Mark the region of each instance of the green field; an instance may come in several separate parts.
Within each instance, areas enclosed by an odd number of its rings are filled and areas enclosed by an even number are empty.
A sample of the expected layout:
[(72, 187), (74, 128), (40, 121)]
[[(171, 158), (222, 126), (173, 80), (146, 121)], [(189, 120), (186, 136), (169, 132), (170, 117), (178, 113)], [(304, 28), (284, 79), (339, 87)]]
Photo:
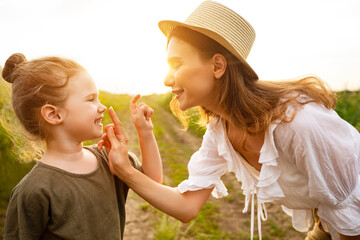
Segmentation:
[[(225, 177), (224, 182), (231, 194), (226, 198), (209, 200), (196, 218), (187, 224), (183, 224), (178, 221), (159, 212), (144, 202), (139, 202), (139, 207), (142, 211), (155, 216), (150, 224), (154, 232), (152, 238), (161, 240), (172, 239), (249, 239), (250, 218), (249, 214), (241, 214), (244, 199), (241, 195), (240, 184), (237, 184), (232, 175)], [(190, 130), (184, 132), (175, 118), (171, 115), (168, 105), (171, 98), (170, 94), (143, 96), (141, 100), (154, 108), (155, 114), (153, 118), (154, 130), (159, 146), (164, 165), (164, 183), (171, 186), (175, 186), (187, 177), (187, 162), (194, 151), (199, 147), (203, 131), (199, 130), (196, 124), (191, 124)], [(18, 182), (32, 167), (31, 155), (24, 154), (20, 157), (26, 160), (26, 164), (18, 158), (19, 149), (14, 148), (14, 141), (25, 143), (20, 147), (20, 151), (28, 140), (21, 136), (10, 138), (8, 133), (1, 124), (0, 127), (0, 236), (2, 236), (6, 207), (11, 190)], [(279, 209), (272, 205), (268, 211), (271, 215), (268, 221), (263, 223), (263, 239), (303, 239), (304, 235), (293, 230), (291, 226), (291, 220), (283, 215)], [(100, 92), (100, 100), (107, 106), (113, 106), (124, 125), (129, 138), (129, 148), (139, 155), (139, 149), (136, 136), (130, 119), (128, 106), (131, 96), (127, 95), (113, 94), (105, 92)], [(354, 126), (360, 131), (360, 91), (344, 91), (338, 93), (338, 102), (336, 109), (339, 115)], [(9, 90), (9, 85), (1, 80), (0, 85), (1, 96), (0, 101), (0, 109), (2, 114), (7, 113), (10, 105)], [(103, 121), (106, 125), (110, 120), (106, 113)], [(236, 216), (235, 222), (232, 220)], [(86, 142), (90, 144), (94, 142)]]

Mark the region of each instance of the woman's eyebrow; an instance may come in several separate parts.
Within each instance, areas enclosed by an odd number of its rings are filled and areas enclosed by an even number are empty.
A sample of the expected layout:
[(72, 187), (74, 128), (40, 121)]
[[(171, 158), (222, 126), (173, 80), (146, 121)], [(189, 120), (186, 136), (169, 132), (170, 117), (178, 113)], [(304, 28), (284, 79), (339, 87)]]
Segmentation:
[(170, 61), (174, 61), (182, 59), (179, 57), (173, 56), (175, 57), (170, 57), (166, 60), (169, 62)]
[(170, 64), (177, 61), (180, 61), (182, 59), (179, 57), (171, 57), (167, 59), (167, 62)]

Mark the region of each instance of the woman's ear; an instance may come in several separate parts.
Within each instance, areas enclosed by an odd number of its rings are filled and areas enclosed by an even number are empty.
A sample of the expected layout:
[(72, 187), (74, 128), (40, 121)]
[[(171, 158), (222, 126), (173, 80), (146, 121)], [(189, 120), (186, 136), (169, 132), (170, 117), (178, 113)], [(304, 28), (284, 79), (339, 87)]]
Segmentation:
[(225, 57), (221, 54), (217, 53), (212, 58), (213, 70), (214, 76), (216, 79), (220, 79), (224, 74), (226, 70), (227, 66), (227, 61)]
[(61, 123), (62, 123), (63, 119), (62, 118), (60, 113), (59, 115), (59, 108), (50, 104), (45, 104), (41, 109), (41, 115), (44, 120), (48, 123), (52, 125), (57, 125)]

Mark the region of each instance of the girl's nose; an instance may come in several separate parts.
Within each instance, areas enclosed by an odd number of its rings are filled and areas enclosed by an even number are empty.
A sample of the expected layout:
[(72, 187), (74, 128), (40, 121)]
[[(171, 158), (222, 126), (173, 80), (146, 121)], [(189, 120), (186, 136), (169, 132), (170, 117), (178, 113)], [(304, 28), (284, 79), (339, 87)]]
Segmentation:
[(107, 109), (108, 108), (104, 105), (100, 103), (100, 105), (98, 111), (101, 113), (105, 112)]

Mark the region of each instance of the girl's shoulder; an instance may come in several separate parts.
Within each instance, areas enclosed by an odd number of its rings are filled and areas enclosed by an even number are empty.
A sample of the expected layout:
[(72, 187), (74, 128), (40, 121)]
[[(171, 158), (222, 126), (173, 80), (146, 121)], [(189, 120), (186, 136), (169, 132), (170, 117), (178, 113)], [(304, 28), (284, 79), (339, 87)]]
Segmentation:
[(47, 191), (44, 189), (50, 189), (49, 180), (52, 176), (52, 173), (50, 172), (45, 168), (44, 169), (38, 161), (32, 169), (31, 169), (29, 173), (27, 173), (13, 189), (11, 195), (11, 196), (16, 195), (18, 195), (23, 198), (34, 196), (40, 194), (42, 194)]

